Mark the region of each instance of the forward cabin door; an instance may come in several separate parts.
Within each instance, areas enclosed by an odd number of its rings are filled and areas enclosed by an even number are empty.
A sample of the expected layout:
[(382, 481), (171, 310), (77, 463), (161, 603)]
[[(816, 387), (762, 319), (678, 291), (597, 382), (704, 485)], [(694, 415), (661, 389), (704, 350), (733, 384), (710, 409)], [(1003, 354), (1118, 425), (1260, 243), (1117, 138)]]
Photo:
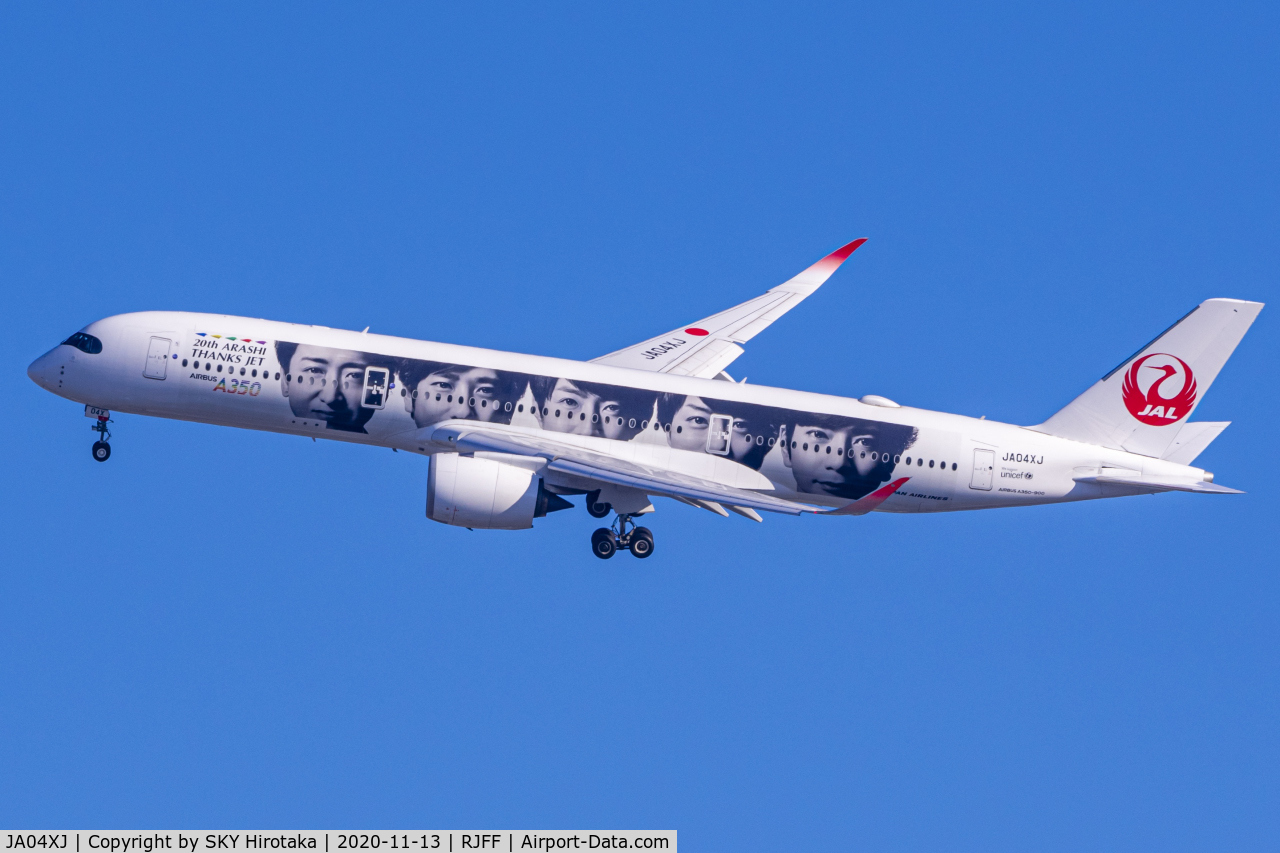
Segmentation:
[(995, 451), (975, 448), (970, 488), (976, 490), (990, 491), (993, 486), (993, 476), (995, 457)]
[(147, 378), (162, 380), (166, 379), (167, 365), (170, 357), (171, 341), (166, 338), (152, 336), (150, 339), (143, 374)]

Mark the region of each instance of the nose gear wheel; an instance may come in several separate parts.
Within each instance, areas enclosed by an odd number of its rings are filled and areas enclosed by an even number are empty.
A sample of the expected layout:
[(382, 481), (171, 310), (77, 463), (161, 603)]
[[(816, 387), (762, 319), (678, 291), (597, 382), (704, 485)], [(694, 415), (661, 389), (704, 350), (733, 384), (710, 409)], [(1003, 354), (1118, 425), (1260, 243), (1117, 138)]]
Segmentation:
[(94, 442), (92, 449), (93, 458), (97, 461), (104, 462), (110, 457), (111, 451), (109, 443), (111, 435), (107, 425), (111, 420), (104, 416), (100, 416), (91, 426), (91, 430), (99, 434), (99, 440)]

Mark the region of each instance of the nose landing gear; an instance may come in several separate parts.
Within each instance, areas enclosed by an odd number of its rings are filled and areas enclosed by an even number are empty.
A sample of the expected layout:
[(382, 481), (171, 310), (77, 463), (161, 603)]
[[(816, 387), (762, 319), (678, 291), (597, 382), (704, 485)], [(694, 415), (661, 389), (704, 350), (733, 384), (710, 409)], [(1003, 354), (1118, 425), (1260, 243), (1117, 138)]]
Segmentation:
[(109, 443), (111, 434), (107, 426), (111, 421), (108, 417), (99, 415), (95, 423), (91, 425), (91, 430), (99, 434), (99, 440), (94, 442), (92, 449), (93, 458), (97, 461), (104, 462), (110, 457), (111, 451)]
[(654, 539), (651, 531), (644, 527), (635, 526), (629, 514), (618, 514), (612, 528), (599, 528), (591, 536), (593, 554), (602, 559), (610, 559), (618, 549), (630, 550), (633, 556), (644, 559), (650, 556), (654, 549)]

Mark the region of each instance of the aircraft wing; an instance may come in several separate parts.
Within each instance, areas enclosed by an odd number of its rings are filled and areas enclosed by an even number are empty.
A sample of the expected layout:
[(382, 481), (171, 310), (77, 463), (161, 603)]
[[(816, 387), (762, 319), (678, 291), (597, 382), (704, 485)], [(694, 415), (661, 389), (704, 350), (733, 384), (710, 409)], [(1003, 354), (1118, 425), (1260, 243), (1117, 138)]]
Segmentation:
[(841, 247), (786, 282), (753, 299), (727, 310), (624, 349), (593, 359), (593, 363), (703, 378), (714, 378), (745, 350), (741, 346), (818, 289), (865, 239), (858, 239)]
[(584, 479), (638, 490), (651, 495), (667, 496), (724, 514), (719, 505), (724, 505), (748, 517), (754, 517), (754, 509), (796, 515), (806, 512), (820, 512), (823, 508), (789, 501), (770, 495), (659, 466), (620, 458), (542, 436), (460, 424), (437, 428), (432, 435), (433, 440), (451, 442), (461, 453), (490, 452), (545, 458), (549, 470)]

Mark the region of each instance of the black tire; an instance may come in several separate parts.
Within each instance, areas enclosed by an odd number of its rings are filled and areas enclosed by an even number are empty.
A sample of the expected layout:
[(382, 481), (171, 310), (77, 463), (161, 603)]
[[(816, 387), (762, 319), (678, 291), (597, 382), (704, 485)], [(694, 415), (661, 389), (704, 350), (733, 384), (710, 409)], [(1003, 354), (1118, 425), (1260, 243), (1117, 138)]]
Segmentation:
[(600, 528), (593, 533), (591, 538), (593, 554), (601, 559), (609, 559), (614, 555), (617, 549), (616, 539), (612, 531), (606, 528)]
[(599, 502), (598, 499), (600, 492), (597, 490), (586, 494), (586, 507), (589, 514), (595, 518), (603, 518), (607, 516), (612, 509), (611, 504), (604, 502)]
[(631, 552), (635, 557), (643, 559), (652, 555), (654, 548), (654, 539), (652, 533), (649, 529), (642, 527), (637, 527), (632, 533), (629, 547)]
[(101, 441), (93, 443), (92, 451), (93, 458), (97, 461), (104, 462), (109, 459), (111, 451), (110, 446), (107, 442)]

